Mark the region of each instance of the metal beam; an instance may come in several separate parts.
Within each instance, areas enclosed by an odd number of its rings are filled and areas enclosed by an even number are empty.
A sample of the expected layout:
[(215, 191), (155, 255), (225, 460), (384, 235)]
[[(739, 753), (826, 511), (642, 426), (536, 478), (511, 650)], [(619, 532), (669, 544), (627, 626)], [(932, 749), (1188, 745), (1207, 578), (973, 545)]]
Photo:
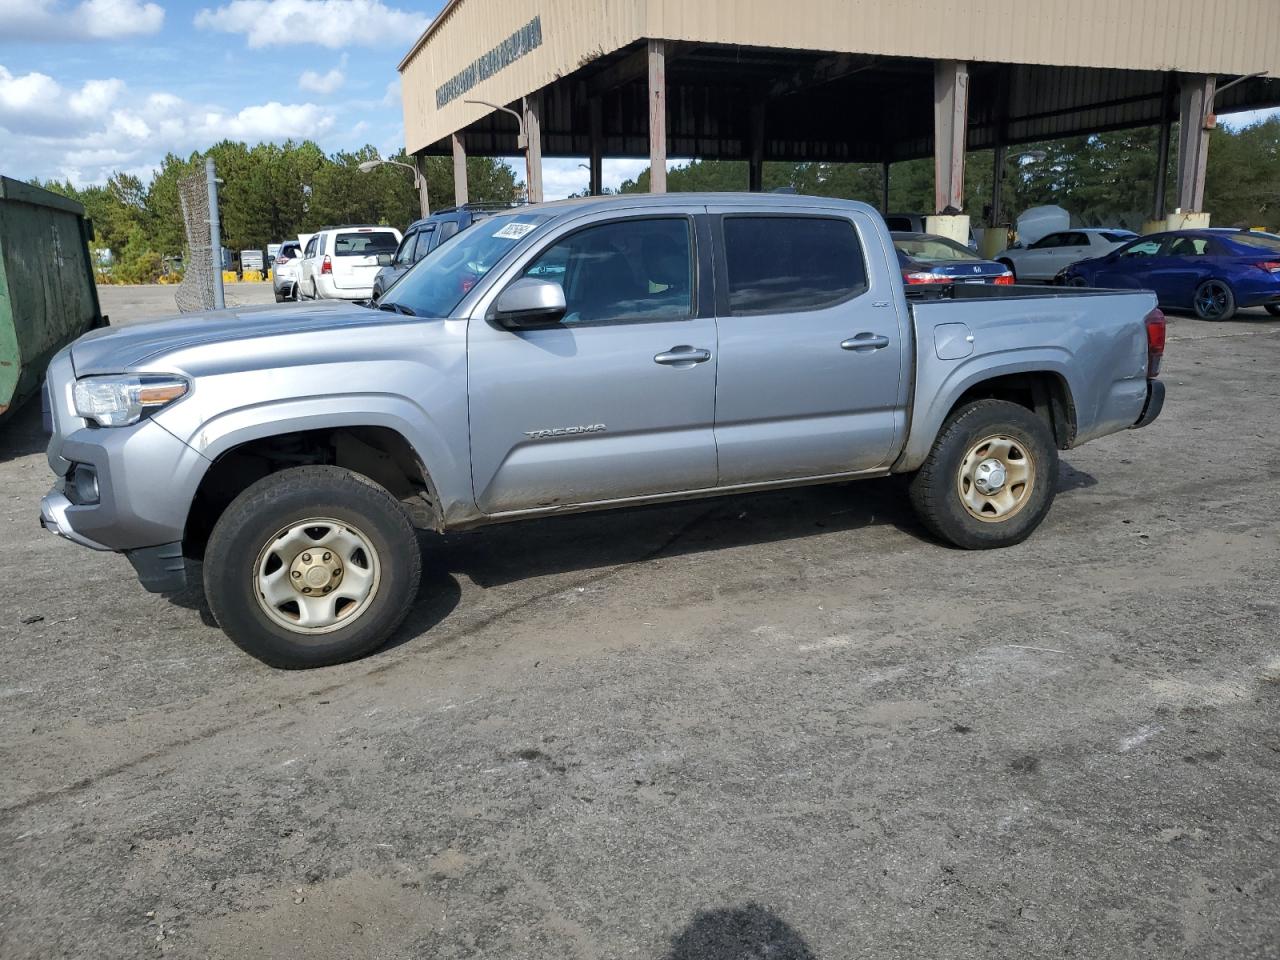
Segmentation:
[(665, 64), (665, 41), (649, 39), (647, 52), (648, 66), (649, 141), (650, 151), (650, 193), (666, 193), (667, 165), (667, 98)]
[(1000, 225), (1002, 216), (1003, 186), (1005, 171), (1007, 148), (1003, 145), (999, 145), (994, 148), (993, 179), (990, 222), (987, 226), (994, 227)]
[(414, 165), (418, 175), (417, 179), (420, 205), (420, 215), (424, 218), (428, 217), (430, 213), (429, 195), (427, 177), (427, 164), (425, 155), (414, 155)]
[(1180, 92), (1177, 206), (1181, 212), (1202, 212), (1209, 141), (1209, 132), (1217, 79), (1209, 75), (1181, 75), (1180, 80)]
[(527, 198), (530, 203), (541, 203), (543, 198), (542, 139), (541, 126), (542, 98), (539, 91), (523, 98), (524, 127), (527, 140), (526, 165), (527, 169), (526, 176)]
[(455, 205), (460, 206), (468, 203), (468, 184), (465, 147), (462, 133), (454, 133), (451, 138), (452, 142)]
[(600, 97), (594, 97), (589, 102), (590, 145), (589, 168), (589, 191), (593, 196), (603, 194), (602, 173), (603, 147), (603, 105)]
[(749, 191), (760, 193), (763, 189), (763, 178), (765, 119), (766, 106), (763, 101), (757, 100), (751, 104), (748, 158), (749, 156)]
[(769, 88), (767, 95), (768, 99), (777, 99), (833, 81), (868, 68), (874, 64), (876, 58), (849, 54), (839, 54), (822, 58), (810, 66), (794, 71), (791, 75), (776, 82)]
[(889, 211), (891, 176), (891, 163), (887, 160), (882, 162), (882, 178), (881, 214), (885, 216)]
[(936, 61), (934, 75), (935, 135), (934, 146), (935, 168), (935, 213), (962, 211), (964, 206), (964, 168), (967, 132), (967, 118), (969, 75), (967, 62), (959, 61)]

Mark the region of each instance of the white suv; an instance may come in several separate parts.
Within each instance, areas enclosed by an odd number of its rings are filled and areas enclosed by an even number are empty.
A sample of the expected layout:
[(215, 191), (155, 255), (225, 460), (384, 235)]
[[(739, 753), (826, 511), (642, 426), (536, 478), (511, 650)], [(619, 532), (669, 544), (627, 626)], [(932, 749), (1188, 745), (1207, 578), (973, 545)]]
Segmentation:
[(383, 254), (388, 258), (396, 251), (402, 234), (394, 228), (379, 226), (324, 227), (308, 239), (302, 256), (297, 283), (299, 299), (329, 299), (362, 300), (372, 297), (373, 281), (381, 266), (378, 258)]

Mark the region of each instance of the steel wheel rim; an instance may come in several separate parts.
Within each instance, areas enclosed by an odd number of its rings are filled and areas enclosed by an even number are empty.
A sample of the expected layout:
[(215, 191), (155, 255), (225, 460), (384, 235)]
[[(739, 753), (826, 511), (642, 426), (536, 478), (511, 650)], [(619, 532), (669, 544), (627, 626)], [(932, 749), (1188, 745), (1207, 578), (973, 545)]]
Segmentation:
[(1228, 292), (1223, 284), (1216, 282), (1209, 282), (1202, 287), (1196, 298), (1197, 309), (1201, 316), (1208, 318), (1215, 318), (1224, 314), (1227, 308)]
[(329, 518), (309, 518), (284, 526), (261, 548), (253, 569), (253, 589), (260, 607), (272, 622), (291, 632), (305, 636), (326, 634), (348, 626), (364, 614), (376, 596), (380, 582), (380, 559), (369, 538), (353, 524)]
[[(1007, 521), (1021, 511), (1030, 500), (1036, 481), (1036, 467), (1034, 459), (1027, 446), (1020, 441), (1003, 435), (994, 435), (974, 443), (962, 460), (957, 475), (957, 491), (961, 502), (969, 515), (982, 522), (995, 523)], [(995, 469), (991, 464), (999, 464), (1003, 478), (997, 490), (990, 485)]]

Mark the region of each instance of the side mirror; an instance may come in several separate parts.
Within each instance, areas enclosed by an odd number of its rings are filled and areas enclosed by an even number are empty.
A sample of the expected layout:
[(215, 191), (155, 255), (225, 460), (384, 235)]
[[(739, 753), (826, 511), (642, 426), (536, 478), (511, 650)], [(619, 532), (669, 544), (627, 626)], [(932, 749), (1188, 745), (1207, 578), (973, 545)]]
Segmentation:
[(549, 326), (557, 322), (566, 314), (567, 306), (563, 289), (559, 283), (530, 277), (526, 277), (518, 280), (502, 292), (495, 303), (493, 317), (498, 324), (508, 329), (524, 329)]
[(389, 253), (381, 253), (377, 255), (377, 263), (381, 266), (391, 266), (393, 259), (393, 255)]

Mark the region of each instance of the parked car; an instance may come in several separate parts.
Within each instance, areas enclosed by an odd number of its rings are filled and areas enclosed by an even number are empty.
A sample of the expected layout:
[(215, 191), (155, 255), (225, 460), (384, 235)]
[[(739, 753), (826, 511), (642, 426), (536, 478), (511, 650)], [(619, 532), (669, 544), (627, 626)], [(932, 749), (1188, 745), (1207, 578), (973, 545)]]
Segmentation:
[(911, 233), (893, 232), (891, 236), (898, 256), (904, 283), (908, 286), (962, 283), (1009, 285), (1014, 283), (1014, 276), (1003, 264), (983, 259), (966, 247), (950, 239), (925, 233)]
[(381, 266), (378, 256), (394, 254), (402, 238), (399, 231), (389, 227), (366, 225), (323, 228), (308, 239), (303, 252), (298, 275), (298, 299), (329, 299), (364, 300), (371, 298), (374, 278)]
[(1272, 316), (1280, 316), (1280, 237), (1272, 234), (1232, 230), (1205, 229), (1168, 232), (1135, 239), (1104, 257), (1082, 261), (1064, 270), (1059, 281), (1069, 285), (1121, 289), (1145, 289), (1154, 291), (1162, 307), (1194, 311), (1201, 320), (1230, 320), (1241, 307), (1263, 306)]
[(302, 249), (298, 241), (286, 241), (281, 244), (274, 258), (272, 273), (273, 289), (276, 302), (298, 299), (298, 287), (297, 282)]
[(446, 240), (475, 223), (493, 215), (497, 211), (509, 209), (510, 204), (468, 204), (459, 207), (441, 208), (426, 218), (416, 221), (410, 225), (390, 262), (383, 265), (374, 278), (372, 296), (377, 299), (414, 264)]
[(505, 212), (461, 234), (415, 266), (376, 306), (330, 303), (253, 309), (252, 324), (225, 310), (90, 334), (55, 356), (47, 378), (52, 427), (48, 458), (58, 480), (40, 506), (44, 526), (87, 547), (124, 552), (150, 591), (180, 591), (187, 582), (188, 560), (201, 557), (205, 594), (219, 626), (246, 651), (277, 667), (313, 667), (364, 655), (384, 642), (405, 616), (418, 593), (422, 557), (413, 524), (441, 532), (562, 513), (895, 474), (911, 475), (910, 498), (925, 526), (944, 541), (969, 550), (1016, 545), (1040, 525), (1054, 498), (1059, 450), (1153, 421), (1161, 412), (1164, 321), (1150, 292), (1053, 291), (1040, 294), (1016, 287), (951, 284), (948, 299), (909, 303), (884, 220), (867, 204), (834, 199), (766, 194), (638, 194), (587, 198)]
[(998, 253), (995, 257), (1012, 272), (1018, 282), (1035, 281), (1051, 281), (1064, 269), (1079, 260), (1103, 256), (1136, 238), (1138, 234), (1121, 229), (1082, 228), (1051, 233), (1024, 247), (1016, 245)]

